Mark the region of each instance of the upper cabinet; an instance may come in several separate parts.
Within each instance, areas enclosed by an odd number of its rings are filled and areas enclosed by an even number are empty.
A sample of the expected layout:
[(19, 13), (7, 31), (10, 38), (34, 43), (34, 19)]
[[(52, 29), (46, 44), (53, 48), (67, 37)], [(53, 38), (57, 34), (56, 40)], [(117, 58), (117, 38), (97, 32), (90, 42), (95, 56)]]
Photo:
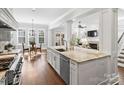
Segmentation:
[(10, 12), (7, 8), (0, 8), (0, 31), (16, 31), (17, 27), (18, 27), (18, 23), (17, 22), (14, 18)]

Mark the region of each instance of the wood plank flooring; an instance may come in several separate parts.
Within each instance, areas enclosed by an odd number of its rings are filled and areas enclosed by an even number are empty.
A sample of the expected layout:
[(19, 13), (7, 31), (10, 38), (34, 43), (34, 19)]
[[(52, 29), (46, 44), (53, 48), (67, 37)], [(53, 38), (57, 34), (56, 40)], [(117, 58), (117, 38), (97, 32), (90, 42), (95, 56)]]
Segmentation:
[(118, 67), (119, 77), (119, 83), (120, 85), (124, 85), (124, 68), (122, 67)]
[[(22, 69), (22, 73), (21, 84), (24, 85), (62, 85), (66, 84), (64, 82), (59, 76), (47, 62), (46, 55), (46, 51), (44, 51), (40, 56), (40, 54), (35, 57), (31, 60), (29, 56), (28, 58), (28, 55), (25, 54), (24, 59), (24, 61)], [(118, 67), (119, 75), (120, 85), (124, 85), (124, 68), (120, 67)]]
[(22, 73), (21, 84), (24, 85), (63, 85), (64, 83), (64, 82), (57, 74), (53, 69), (47, 62), (46, 57), (46, 52), (43, 52), (40, 56), (40, 54), (32, 60), (30, 60), (30, 58), (26, 56), (25, 55), (24, 62), (22, 69)]

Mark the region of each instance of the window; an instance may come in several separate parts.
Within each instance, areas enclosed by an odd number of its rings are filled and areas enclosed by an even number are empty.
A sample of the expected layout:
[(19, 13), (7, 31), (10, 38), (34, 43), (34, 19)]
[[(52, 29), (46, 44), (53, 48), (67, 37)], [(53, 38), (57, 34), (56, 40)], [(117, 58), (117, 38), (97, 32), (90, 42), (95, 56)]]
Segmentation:
[(44, 43), (44, 32), (45, 31), (41, 30), (39, 32), (39, 43)]
[(18, 43), (25, 43), (25, 30), (21, 29), (19, 29), (18, 32)]

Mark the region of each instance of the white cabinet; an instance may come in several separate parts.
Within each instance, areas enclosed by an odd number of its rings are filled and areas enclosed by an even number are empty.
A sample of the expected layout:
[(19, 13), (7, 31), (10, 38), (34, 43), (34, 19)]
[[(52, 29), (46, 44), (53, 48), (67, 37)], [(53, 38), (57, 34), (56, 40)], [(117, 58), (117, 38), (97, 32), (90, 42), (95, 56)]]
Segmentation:
[(110, 59), (109, 61), (110, 57), (102, 57), (104, 58), (100, 58), (92, 60), (87, 61), (79, 64), (78, 67), (78, 84), (80, 85), (84, 84), (85, 85), (94, 85), (107, 83), (108, 79), (107, 75), (108, 77), (108, 66), (107, 66), (110, 61)]
[(54, 52), (52, 52), (52, 64), (51, 64), (54, 69), (55, 69), (55, 63), (56, 57)]
[(47, 52), (47, 59), (48, 63), (52, 66), (57, 73), (60, 74), (60, 55), (52, 50), (50, 49), (48, 49)]
[(47, 60), (50, 65), (51, 63), (51, 52), (48, 48), (47, 50)]
[(70, 60), (70, 84), (73, 85), (92, 85), (103, 84), (108, 82), (108, 77), (107, 77), (109, 73), (108, 72), (108, 62), (110, 62), (110, 58), (109, 56), (107, 57), (100, 58), (92, 60), (91, 60), (84, 62), (78, 63), (74, 61)]
[(78, 66), (76, 62), (70, 60), (70, 84), (73, 85), (77, 85), (78, 83), (78, 67), (77, 69)]
[(55, 69), (58, 74), (60, 74), (60, 55), (59, 54), (55, 54)]
[(60, 58), (58, 53), (53, 52), (53, 67), (58, 74), (60, 74)]

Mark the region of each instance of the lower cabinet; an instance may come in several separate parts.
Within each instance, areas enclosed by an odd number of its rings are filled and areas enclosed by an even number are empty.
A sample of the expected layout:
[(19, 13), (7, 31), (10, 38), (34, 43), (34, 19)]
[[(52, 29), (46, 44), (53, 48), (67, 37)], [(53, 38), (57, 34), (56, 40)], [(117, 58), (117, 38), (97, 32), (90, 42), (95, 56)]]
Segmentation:
[(73, 61), (70, 60), (70, 85), (77, 85), (78, 83), (78, 72), (77, 63)]
[(49, 49), (47, 51), (47, 59), (48, 63), (52, 66), (57, 73), (60, 74), (60, 55), (56, 52), (53, 51)]
[(51, 50), (47, 49), (47, 62), (50, 63), (51, 59), (50, 51)]
[(57, 57), (55, 63), (55, 69), (58, 74), (60, 74), (60, 59), (59, 55), (55, 56)]
[(52, 59), (54, 60), (52, 60), (53, 64), (53, 67), (58, 74), (60, 74), (60, 58), (58, 53), (53, 53), (52, 57), (53, 55)]
[(75, 85), (77, 84), (77, 63), (73, 61), (70, 61), (70, 59), (58, 53), (53, 51), (54, 50), (48, 49), (47, 52), (47, 60), (48, 62), (54, 69), (61, 77), (65, 82), (66, 84), (70, 84)]

